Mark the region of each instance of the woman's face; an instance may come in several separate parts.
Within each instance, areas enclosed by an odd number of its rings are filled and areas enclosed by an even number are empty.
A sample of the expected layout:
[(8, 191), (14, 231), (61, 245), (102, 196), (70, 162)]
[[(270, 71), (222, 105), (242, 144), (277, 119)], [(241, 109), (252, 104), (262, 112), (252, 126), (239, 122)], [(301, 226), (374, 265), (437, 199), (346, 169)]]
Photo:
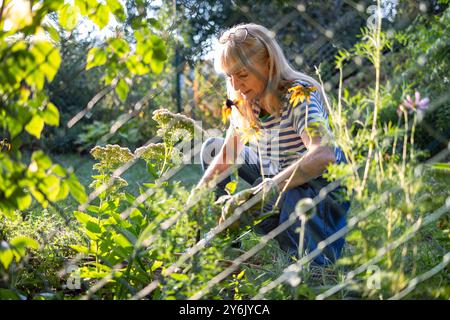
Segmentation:
[(227, 77), (235, 91), (239, 92), (247, 101), (260, 97), (266, 86), (269, 73), (268, 63), (252, 63), (247, 67), (243, 67), (239, 69), (235, 72), (230, 74), (227, 73)]

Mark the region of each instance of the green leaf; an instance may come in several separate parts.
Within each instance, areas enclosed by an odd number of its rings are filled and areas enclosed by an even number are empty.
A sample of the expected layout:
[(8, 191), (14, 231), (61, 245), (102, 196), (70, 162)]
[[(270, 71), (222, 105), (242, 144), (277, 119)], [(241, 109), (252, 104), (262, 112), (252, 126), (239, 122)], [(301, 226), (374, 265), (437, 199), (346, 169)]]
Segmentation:
[(18, 206), (18, 209), (22, 211), (28, 209), (32, 202), (32, 198), (30, 194), (26, 193), (25, 193), (21, 196), (16, 197)]
[(143, 75), (147, 74), (150, 70), (146, 65), (142, 63), (136, 55), (131, 55), (133, 56), (128, 57), (125, 63), (130, 72), (137, 75)]
[(29, 237), (23, 236), (19, 236), (12, 239), (11, 238), (10, 244), (15, 247), (20, 247), (33, 249), (37, 250), (39, 247), (39, 245), (37, 241)]
[[(158, 178), (159, 176), (157, 169), (155, 165), (156, 164), (151, 163), (147, 163), (147, 170), (150, 175), (154, 178)], [(156, 185), (152, 185), (151, 186), (147, 186), (148, 188), (153, 187)], [(146, 186), (145, 184), (143, 185)]]
[[(23, 123), (20, 122), (22, 121), (18, 121), (19, 119), (6, 116), (6, 123), (8, 127), (9, 132), (12, 139), (16, 137), (18, 134), (22, 132), (23, 128)], [(28, 110), (23, 110), (22, 108), (24, 114)], [(24, 115), (19, 113), (20, 117)], [(26, 123), (30, 120), (28, 120), (24, 122)], [(31, 120), (31, 115), (30, 118)]]
[(152, 58), (157, 60), (164, 61), (167, 59), (166, 48), (164, 41), (159, 37), (155, 35), (152, 35), (151, 38), (153, 50), (153, 54)]
[(65, 4), (59, 13), (59, 22), (63, 28), (64, 28), (69, 31), (73, 30), (77, 24), (78, 20), (78, 15), (79, 11), (78, 7), (74, 6), (70, 4)]
[(51, 103), (48, 103), (46, 108), (45, 109), (41, 114), (46, 124), (53, 126), (59, 126), (59, 112), (55, 105), (54, 104), (50, 102)]
[(354, 231), (350, 232), (346, 238), (346, 241), (349, 242), (355, 242), (363, 238), (361, 230), (352, 230)]
[[(45, 82), (45, 75), (39, 70), (37, 69), (32, 72), (26, 77), (26, 82), (30, 84), (35, 86), (38, 90), (42, 90), (44, 86)], [(39, 65), (43, 65), (43, 63), (39, 63)]]
[(60, 187), (58, 195), (57, 194), (55, 202), (56, 201), (57, 201), (65, 199), (69, 193), (69, 189), (70, 189), (66, 181), (61, 181), (60, 183)]
[(153, 272), (157, 269), (161, 267), (163, 264), (163, 262), (159, 260), (155, 260), (151, 267), (151, 271)]
[(59, 193), (60, 189), (60, 181), (57, 176), (50, 175), (52, 176), (46, 176), (39, 185), (40, 189), (47, 197), (50, 201), (55, 202)]
[(117, 256), (124, 260), (126, 260), (130, 259), (133, 249), (132, 247), (124, 247), (116, 245), (114, 245), (114, 250), (113, 248), (112, 254), (115, 256)]
[(125, 236), (128, 241), (132, 244), (136, 244), (137, 240), (136, 236), (134, 234), (127, 230), (126, 229), (114, 226), (113, 226), (115, 230)]
[(164, 61), (156, 60), (157, 59), (152, 59), (150, 64), (151, 66), (152, 71), (156, 74), (160, 74), (162, 71), (164, 67)]
[(73, 213), (75, 217), (81, 224), (85, 226), (90, 222), (95, 222), (95, 218), (83, 212), (79, 211), (74, 211), (74, 213)]
[[(33, 79), (37, 82), (37, 86), (39, 87), (43, 86), (44, 76), (49, 80), (47, 81), (52, 81), (60, 65), (61, 59), (58, 49), (49, 41), (38, 41), (31, 47), (30, 51), (34, 57), (34, 64), (31, 68), (35, 69), (31, 76), (31, 79)], [(38, 65), (38, 69), (34, 68)]]
[(43, 129), (44, 125), (44, 120), (38, 115), (34, 115), (29, 123), (25, 126), (25, 130), (32, 135), (39, 139), (40, 139), (41, 133)]
[(80, 245), (69, 245), (69, 247), (78, 252), (81, 253), (89, 254), (89, 249), (87, 247)]
[(148, 21), (150, 24), (150, 25), (159, 30), (162, 30), (163, 28), (160, 22), (154, 18), (149, 18)]
[(58, 30), (54, 27), (50, 25), (45, 25), (44, 27), (45, 31), (49, 34), (50, 37), (54, 42), (59, 43), (60, 41), (60, 36)]
[(62, 166), (58, 164), (54, 164), (53, 166), (52, 164), (51, 171), (52, 173), (60, 177), (65, 177), (67, 173), (66, 172), (66, 171)]
[(134, 220), (135, 219), (139, 219), (143, 218), (143, 216), (140, 210), (139, 210), (135, 208), (136, 209), (133, 209), (129, 216), (130, 218)]
[(91, 220), (86, 223), (86, 229), (93, 233), (97, 233), (98, 234), (102, 232), (102, 229), (98, 223)]
[(123, 248), (128, 248), (133, 246), (132, 244), (126, 237), (121, 234), (118, 234), (114, 236), (114, 240), (116, 244), (117, 244)]
[(183, 274), (176, 273), (173, 273), (169, 275), (174, 279), (178, 281), (185, 281), (189, 280), (189, 277), (187, 275)]
[(65, 181), (67, 182), (70, 189), (70, 194), (81, 204), (85, 203), (87, 200), (87, 195), (86, 195), (84, 186), (80, 183), (75, 175), (76, 174), (71, 173), (69, 177), (70, 178)]
[(86, 70), (88, 70), (94, 67), (100, 66), (106, 63), (107, 61), (107, 55), (104, 49), (95, 47), (90, 49), (87, 55), (87, 61)]
[(74, 2), (76, 7), (78, 8), (81, 15), (87, 15), (88, 12), (90, 8), (89, 4), (87, 0), (75, 0)]
[(109, 41), (109, 45), (112, 47), (114, 52), (121, 58), (125, 56), (130, 50), (128, 43), (123, 39), (119, 38), (114, 38)]
[(19, 262), (22, 257), (26, 254), (26, 249), (33, 249), (37, 250), (39, 247), (39, 245), (37, 241), (31, 238), (23, 236), (19, 236), (12, 239), (11, 238), (10, 244), (11, 250), (16, 259), (16, 262)]
[(122, 22), (124, 22), (126, 18), (123, 7), (122, 7), (121, 3), (117, 0), (106, 0), (106, 2), (111, 12)]
[(7, 186), (9, 187), (5, 189), (7, 190), (2, 190), (4, 194), (4, 195), (6, 198), (10, 198), (14, 193), (14, 192), (18, 191), (18, 186), (16, 185), (9, 185), (11, 186)]
[(102, 29), (108, 24), (109, 20), (109, 13), (110, 13), (107, 6), (102, 4), (98, 4), (93, 14), (89, 15), (89, 18), (101, 29)]
[(136, 197), (131, 194), (127, 192), (124, 193), (124, 194), (127, 200), (130, 204), (133, 204), (136, 199)]
[(123, 103), (126, 99), (128, 94), (129, 88), (126, 82), (122, 77), (118, 82), (117, 86), (116, 86), (115, 90), (118, 95), (118, 96)]
[(432, 168), (442, 170), (450, 170), (450, 164), (448, 163), (434, 163), (432, 166)]
[(45, 208), (48, 206), (48, 203), (44, 197), (41, 192), (34, 187), (31, 187), (30, 190), (31, 193), (36, 200)]
[(167, 57), (165, 47), (157, 47), (153, 49), (153, 53), (152, 58), (157, 60), (164, 61), (168, 58)]
[(0, 261), (4, 268), (7, 269), (12, 261), (14, 256), (12, 251), (9, 247), (8, 243), (5, 241), (1, 241), (0, 244)]
[(143, 183), (143, 187), (144, 186), (148, 188), (153, 188), (157, 187), (157, 184), (155, 183)]
[(227, 191), (230, 195), (234, 194), (235, 190), (236, 192), (237, 185), (237, 181), (232, 181), (228, 183), (227, 183), (225, 187), (225, 191)]
[(38, 167), (39, 170), (46, 170), (51, 167), (52, 163), (50, 158), (41, 150), (40, 150), (33, 152), (33, 153), (31, 157), (31, 162), (33, 162), (34, 161)]
[(136, 242), (136, 247), (141, 247), (148, 238), (153, 234), (154, 228), (155, 228), (153, 224), (148, 224), (145, 228), (140, 234), (137, 241)]

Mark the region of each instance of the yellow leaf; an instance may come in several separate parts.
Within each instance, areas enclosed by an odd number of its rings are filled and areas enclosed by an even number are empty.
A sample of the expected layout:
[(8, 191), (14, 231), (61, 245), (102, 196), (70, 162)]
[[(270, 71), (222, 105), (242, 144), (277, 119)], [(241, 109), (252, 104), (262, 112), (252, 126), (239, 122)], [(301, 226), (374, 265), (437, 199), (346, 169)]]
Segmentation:
[(313, 86), (309, 87), (305, 87), (301, 85), (298, 85), (293, 87), (288, 89), (288, 92), (292, 93), (291, 94), (290, 101), (289, 101), (292, 105), (293, 107), (297, 106), (299, 102), (303, 103), (306, 99), (307, 103), (310, 103), (310, 97), (311, 93), (317, 90), (317, 88)]
[(42, 129), (44, 128), (44, 120), (38, 115), (34, 115), (31, 120), (25, 127), (26, 131), (31, 134), (40, 139)]
[(261, 136), (261, 132), (259, 129), (259, 128), (252, 126), (254, 127), (246, 127), (239, 130), (240, 132), (240, 137), (241, 141), (245, 144), (247, 144), (249, 141), (256, 140)]

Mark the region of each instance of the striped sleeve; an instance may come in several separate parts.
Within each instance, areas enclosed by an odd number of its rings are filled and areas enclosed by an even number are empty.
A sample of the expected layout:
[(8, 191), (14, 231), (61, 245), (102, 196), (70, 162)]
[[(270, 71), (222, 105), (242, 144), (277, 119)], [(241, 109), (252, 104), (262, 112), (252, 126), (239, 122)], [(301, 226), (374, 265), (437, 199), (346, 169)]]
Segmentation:
[(318, 91), (313, 91), (310, 96), (310, 100), (309, 104), (306, 100), (304, 102), (292, 107), (292, 113), (291, 111), (292, 121), (293, 125), (299, 135), (301, 135), (305, 128), (310, 127), (314, 123), (321, 122), (325, 124), (326, 120), (324, 116), (324, 107)]

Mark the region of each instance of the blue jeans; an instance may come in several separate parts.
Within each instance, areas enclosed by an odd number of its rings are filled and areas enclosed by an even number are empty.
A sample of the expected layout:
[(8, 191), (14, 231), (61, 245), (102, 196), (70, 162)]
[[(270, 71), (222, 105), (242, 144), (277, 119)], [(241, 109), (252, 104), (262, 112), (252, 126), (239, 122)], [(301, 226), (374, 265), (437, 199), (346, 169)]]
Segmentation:
[[(306, 220), (304, 246), (306, 253), (313, 251), (319, 242), (327, 238), (342, 228), (346, 226), (347, 215), (350, 205), (350, 201), (343, 201), (341, 195), (343, 187), (338, 187), (332, 191), (320, 202), (316, 206), (315, 213)], [(278, 206), (279, 214), (270, 216), (255, 226), (255, 231), (261, 234), (266, 234), (284, 222), (288, 220), (291, 214), (295, 214), (295, 208), (298, 201), (305, 198), (315, 198), (323, 187), (327, 186), (329, 182), (321, 176), (304, 184), (291, 189), (284, 193)], [(245, 146), (241, 154), (244, 160), (242, 164), (238, 164), (238, 175), (251, 185), (256, 185), (262, 180), (259, 163), (255, 163), (255, 156), (250, 148)], [(296, 218), (295, 222), (275, 238), (282, 249), (291, 255), (298, 256), (299, 244), (299, 232), (301, 224), (300, 219)], [(320, 265), (325, 265), (333, 263), (340, 257), (345, 241), (343, 236), (324, 248), (321, 254), (316, 257), (313, 262)], [(210, 138), (202, 144), (201, 155), (202, 168), (205, 172), (211, 160), (220, 149), (224, 142), (224, 138)], [(232, 177), (228, 176), (217, 184), (218, 195), (227, 194), (224, 190), (227, 183), (231, 181)]]

